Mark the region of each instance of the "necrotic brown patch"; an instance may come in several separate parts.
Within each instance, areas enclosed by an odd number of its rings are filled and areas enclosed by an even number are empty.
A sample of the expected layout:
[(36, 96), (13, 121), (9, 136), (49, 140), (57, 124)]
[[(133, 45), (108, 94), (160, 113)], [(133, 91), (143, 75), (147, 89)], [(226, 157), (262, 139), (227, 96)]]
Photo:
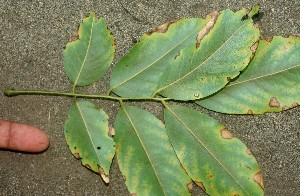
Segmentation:
[(249, 109), (246, 113), (247, 114), (253, 114), (253, 111)]
[(275, 107), (279, 108), (280, 107), (280, 103), (278, 101), (276, 97), (272, 97), (270, 100), (269, 105), (271, 107)]
[(203, 184), (202, 182), (196, 181), (194, 182), (204, 191), (206, 191), (206, 189)]
[(108, 184), (109, 182), (109, 177), (105, 174), (104, 170), (100, 167), (99, 168), (99, 173), (105, 183)]
[(291, 106), (286, 106), (286, 105), (282, 107), (282, 110), (287, 110), (295, 107), (299, 105), (298, 103), (294, 102), (294, 104), (293, 102)]
[(73, 154), (76, 159), (80, 159), (81, 158), (79, 154), (80, 153), (75, 153)]
[(259, 184), (262, 188), (264, 188), (263, 177), (262, 179), (262, 174), (263, 173), (259, 172), (258, 173), (257, 172), (253, 178), (253, 180)]
[(179, 22), (178, 18), (177, 20), (172, 20), (165, 23), (156, 28), (148, 33), (146, 34), (149, 35), (150, 35), (154, 33), (165, 33), (168, 29), (170, 25), (177, 22), (178, 20)]
[(187, 185), (188, 190), (191, 194), (193, 187), (193, 183), (190, 183), (188, 184)]
[(228, 130), (225, 128), (221, 130), (221, 134), (222, 138), (227, 139), (232, 139), (233, 138), (233, 134)]
[(196, 43), (196, 47), (197, 49), (200, 45), (201, 40), (205, 37), (204, 36), (208, 34), (213, 27), (216, 22), (217, 19), (219, 15), (220, 14), (216, 11), (210, 14), (211, 18), (207, 23), (203, 29), (198, 33), (196, 40), (197, 41)]
[(246, 152), (248, 155), (252, 155), (252, 154), (249, 148), (246, 150)]

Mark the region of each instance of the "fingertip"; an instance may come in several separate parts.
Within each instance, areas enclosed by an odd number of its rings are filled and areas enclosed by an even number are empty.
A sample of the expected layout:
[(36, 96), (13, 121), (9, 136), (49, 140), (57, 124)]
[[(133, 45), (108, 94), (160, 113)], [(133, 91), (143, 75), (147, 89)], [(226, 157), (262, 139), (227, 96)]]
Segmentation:
[(10, 122), (8, 121), (0, 121), (0, 148), (8, 149), (13, 150), (19, 151), (26, 152), (36, 153), (45, 151), (49, 146), (49, 138), (47, 134), (42, 130), (35, 127), (24, 124)]

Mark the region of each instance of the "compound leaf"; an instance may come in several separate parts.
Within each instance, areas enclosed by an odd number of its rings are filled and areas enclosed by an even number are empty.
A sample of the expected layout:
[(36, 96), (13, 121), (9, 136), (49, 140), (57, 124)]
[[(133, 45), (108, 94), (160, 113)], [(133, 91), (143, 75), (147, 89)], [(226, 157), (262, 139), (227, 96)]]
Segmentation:
[(194, 182), (210, 195), (263, 195), (263, 184), (261, 172), (254, 157), (243, 143), (235, 137), (222, 125), (214, 119), (193, 109), (182, 106), (173, 105), (166, 106), (164, 119), (165, 118), (166, 129), (173, 147), (181, 163)]
[(300, 101), (300, 39), (295, 37), (284, 38), (276, 35), (271, 42), (264, 40), (260, 40), (257, 50), (253, 59), (246, 70), (242, 73), (238, 79), (232, 82), (219, 92), (212, 96), (196, 102), (204, 107), (218, 112), (240, 114), (261, 114), (267, 112), (277, 112), (297, 106)]
[(169, 64), (161, 78), (157, 89), (155, 93), (159, 93), (163, 96), (178, 100), (195, 100), (209, 95), (223, 88), (229, 81), (237, 76), (248, 64), (255, 50), (255, 44), (259, 38), (259, 30), (253, 23), (252, 18), (244, 19), (242, 18), (247, 15), (247, 11), (244, 9), (235, 13), (229, 10), (225, 10), (220, 13), (214, 12), (212, 18), (200, 32), (195, 40), (195, 43), (181, 51), (179, 56)]
[(74, 86), (82, 86), (90, 84), (98, 80), (105, 74), (113, 60), (115, 50), (114, 43), (114, 39), (107, 27), (105, 20), (102, 18), (98, 20), (96, 19), (95, 15), (92, 11), (89, 16), (90, 17), (85, 18), (81, 24), (78, 31), (79, 39), (68, 43), (64, 52), (64, 67), (69, 79), (73, 82)]
[(188, 187), (190, 186), (191, 181), (181, 166), (171, 145), (166, 132), (164, 124), (149, 112), (134, 106), (128, 106), (121, 109), (116, 117), (115, 128), (116, 133), (115, 137), (116, 147), (116, 153), (120, 169), (126, 180), (126, 184), (131, 194), (142, 195), (189, 195)]
[(105, 182), (108, 183), (109, 180), (108, 177), (109, 172), (111, 163), (115, 153), (115, 144), (112, 138), (108, 136), (108, 116), (103, 110), (98, 108), (93, 104), (89, 102), (85, 101), (76, 101), (74, 105), (70, 109), (68, 114), (68, 118), (66, 122), (64, 127), (66, 140), (70, 150), (75, 157), (82, 159), (82, 164), (93, 171), (99, 173)]
[(110, 88), (111, 91), (120, 96), (127, 97), (138, 97), (145, 96), (143, 97), (151, 96), (156, 89), (158, 84), (158, 82), (167, 65), (171, 61), (179, 54), (182, 49), (189, 45), (194, 44), (198, 33), (206, 24), (210, 17), (209, 15), (206, 19), (192, 18), (194, 19), (183, 19), (176, 21), (172, 21), (162, 25), (156, 29), (153, 33), (144, 35), (136, 45), (131, 49), (129, 53), (120, 60), (115, 66), (111, 75)]

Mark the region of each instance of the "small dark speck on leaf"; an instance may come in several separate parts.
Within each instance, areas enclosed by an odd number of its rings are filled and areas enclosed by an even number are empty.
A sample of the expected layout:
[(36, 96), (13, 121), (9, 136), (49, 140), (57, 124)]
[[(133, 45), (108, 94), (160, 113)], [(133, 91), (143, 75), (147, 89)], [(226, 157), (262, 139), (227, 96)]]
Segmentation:
[(98, 146), (97, 149), (100, 150), (102, 148)]
[(249, 18), (248, 14), (247, 14), (243, 16), (241, 20), (243, 20), (241, 21), (245, 20)]

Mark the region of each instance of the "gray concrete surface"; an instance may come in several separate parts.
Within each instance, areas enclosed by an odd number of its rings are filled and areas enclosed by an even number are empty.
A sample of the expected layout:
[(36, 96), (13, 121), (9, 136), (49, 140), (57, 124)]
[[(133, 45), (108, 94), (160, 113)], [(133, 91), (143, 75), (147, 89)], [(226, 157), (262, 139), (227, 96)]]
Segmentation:
[[(71, 86), (63, 69), (63, 50), (70, 37), (74, 34), (81, 19), (88, 14), (90, 10), (94, 10), (98, 16), (105, 17), (116, 39), (117, 50), (115, 62), (127, 52), (142, 34), (171, 19), (186, 17), (202, 17), (215, 10), (222, 10), (228, 8), (236, 10), (253, 5), (258, 1), (236, 1), (218, 0), (210, 1), (206, 0), (198, 1), (186, 0), (136, 1), (50, 0), (0, 0), (0, 90), (9, 88), (24, 89), (44, 89), (62, 91), (69, 91)], [(98, 175), (91, 172), (82, 166), (70, 153), (64, 140), (63, 127), (68, 109), (72, 103), (72, 99), (63, 97), (30, 96), (4, 97), (1, 93), (0, 98), (0, 118), (34, 125), (47, 131), (51, 140), (51, 146), (47, 151), (41, 154), (26, 154), (0, 150), (0, 195), (129, 195), (116, 163), (112, 165), (111, 182), (107, 187), (102, 181)], [(280, 113), (255, 116), (224, 115), (206, 111), (211, 115), (221, 121), (251, 149), (263, 171), (266, 195), (275, 196), (280, 195), (300, 195), (300, 107)], [(260, 21), (263, 37), (275, 35), (300, 35), (300, 0), (284, 0), (272, 1), (265, 0), (260, 2), (264, 14)], [(118, 105), (109, 101), (94, 101), (110, 115), (112, 124)], [(86, 88), (88, 92), (93, 93), (107, 89), (106, 83), (101, 82)], [(162, 115), (159, 105), (153, 104), (139, 103), (139, 105), (146, 107), (155, 114)], [(205, 195), (200, 189), (195, 188), (194, 195)]]

